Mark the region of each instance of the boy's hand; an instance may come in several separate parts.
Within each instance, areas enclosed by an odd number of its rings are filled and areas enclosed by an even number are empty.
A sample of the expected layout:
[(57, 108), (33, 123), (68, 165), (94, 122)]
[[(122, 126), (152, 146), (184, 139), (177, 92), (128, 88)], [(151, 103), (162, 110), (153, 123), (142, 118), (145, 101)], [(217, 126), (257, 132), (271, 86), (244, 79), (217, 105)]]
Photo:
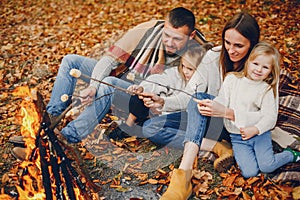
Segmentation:
[(247, 140), (253, 137), (258, 134), (259, 134), (259, 130), (254, 126), (250, 126), (252, 127), (248, 127), (240, 128), (240, 132), (242, 137), (242, 140)]

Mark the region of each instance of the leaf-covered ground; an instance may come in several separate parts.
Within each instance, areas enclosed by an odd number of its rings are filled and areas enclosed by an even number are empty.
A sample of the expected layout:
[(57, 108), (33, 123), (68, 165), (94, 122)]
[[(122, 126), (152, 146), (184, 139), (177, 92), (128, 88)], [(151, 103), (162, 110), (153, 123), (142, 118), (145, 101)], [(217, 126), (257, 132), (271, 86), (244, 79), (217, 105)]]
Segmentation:
[[(41, 1), (35, 0), (2, 0), (0, 6), (0, 115), (0, 149), (1, 193), (4, 193), (5, 186), (17, 182), (17, 167), (19, 163), (10, 154), (11, 145), (7, 142), (9, 137), (19, 133), (20, 126), (15, 120), (20, 108), (19, 104), (21, 100), (10, 95), (9, 89), (22, 85), (28, 85), (32, 88), (37, 88), (42, 94), (46, 103), (49, 99), (54, 80), (62, 58), (65, 54), (78, 54), (98, 58), (108, 46), (128, 29), (142, 22), (154, 19), (163, 19), (167, 12), (174, 7), (183, 6), (190, 9), (195, 13), (198, 27), (205, 35), (207, 39), (217, 45), (220, 44), (220, 35), (225, 22), (240, 10), (246, 10), (256, 17), (261, 28), (261, 39), (271, 41), (279, 49), (282, 56), (282, 67), (292, 73), (296, 83), (299, 82), (300, 72), (299, 68), (300, 48), (299, 16), (300, 12), (299, 0), (250, 1), (238, 0), (233, 1), (229, 0), (197, 1), (188, 0), (184, 1), (158, 1), (139, 0), (131, 2), (125, 1), (93, 0), (45, 0)], [(199, 160), (200, 169), (194, 178), (195, 192), (198, 196), (205, 194), (210, 199), (238, 194), (245, 199), (249, 196), (255, 196), (254, 191), (270, 192), (279, 199), (291, 199), (291, 193), (289, 189), (282, 190), (278, 185), (265, 181), (260, 181), (261, 185), (257, 184), (262, 178), (251, 180), (236, 179), (235, 173), (218, 175), (212, 168), (212, 163)], [(115, 177), (115, 181), (126, 180), (130, 186), (135, 181), (141, 188), (150, 185), (160, 190), (165, 189), (163, 179), (167, 180), (165, 170), (142, 176), (125, 177), (112, 172), (105, 171), (97, 174), (110, 174)], [(231, 190), (231, 194), (221, 188), (233, 185), (233, 179), (237, 185)], [(110, 186), (108, 179), (103, 178), (101, 182), (105, 188)], [(106, 196), (103, 190), (100, 196)], [(246, 195), (240, 190), (249, 192)], [(287, 182), (286, 189), (291, 184)], [(100, 167), (96, 163), (94, 168)], [(251, 185), (256, 187), (248, 189)], [(281, 198), (277, 197), (279, 191)], [(287, 191), (286, 195), (281, 191)], [(210, 190), (206, 189), (210, 186)]]

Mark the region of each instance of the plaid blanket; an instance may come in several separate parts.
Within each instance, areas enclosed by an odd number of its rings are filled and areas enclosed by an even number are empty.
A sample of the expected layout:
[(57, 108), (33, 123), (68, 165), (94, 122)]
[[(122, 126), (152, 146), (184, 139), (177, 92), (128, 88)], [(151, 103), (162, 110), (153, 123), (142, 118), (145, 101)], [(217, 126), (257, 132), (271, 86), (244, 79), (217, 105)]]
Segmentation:
[(293, 80), (292, 76), (285, 70), (281, 70), (280, 78), (279, 91), (279, 113), (277, 122), (276, 126), (277, 126), (284, 130), (288, 132), (296, 135), (300, 137), (300, 92), (299, 87), (300, 89), (300, 85), (299, 81), (297, 81)]
[[(292, 76), (285, 70), (281, 70), (280, 76), (279, 93), (279, 112), (276, 126), (284, 131), (279, 131), (279, 133), (285, 135), (280, 137), (282, 138), (277, 140), (274, 138), (275, 142), (285, 149), (286, 146), (299, 151), (300, 151), (300, 139), (299, 141), (300, 133), (300, 85), (299, 80), (294, 80)], [(284, 166), (277, 170), (273, 180), (284, 182), (290, 181), (294, 181), (300, 183), (300, 162), (296, 163), (290, 163)], [(275, 130), (274, 133), (278, 131)]]
[(149, 21), (151, 22), (146, 22), (139, 25), (130, 30), (120, 39), (108, 50), (108, 54), (120, 61), (118, 62), (124, 63), (126, 67), (132, 70), (136, 71), (136, 73), (143, 74), (144, 78), (151, 70), (159, 71), (163, 71), (164, 65), (164, 55), (162, 46), (161, 37), (164, 25), (164, 21)]
[[(162, 36), (164, 24), (164, 20), (153, 20), (146, 22), (142, 23), (131, 29), (122, 36), (115, 44), (111, 46), (107, 52), (107, 54), (113, 57), (120, 62), (124, 64), (126, 68), (143, 78), (147, 77), (149, 74), (160, 73), (164, 71), (165, 67), (165, 57), (164, 50), (162, 42)], [(191, 45), (197, 44), (202, 46), (203, 53), (202, 51), (203, 56), (210, 44), (201, 36), (201, 32), (197, 31), (196, 37), (192, 40), (189, 40), (187, 48)], [(171, 63), (169, 63), (169, 67), (178, 66), (180, 62), (180, 57)]]

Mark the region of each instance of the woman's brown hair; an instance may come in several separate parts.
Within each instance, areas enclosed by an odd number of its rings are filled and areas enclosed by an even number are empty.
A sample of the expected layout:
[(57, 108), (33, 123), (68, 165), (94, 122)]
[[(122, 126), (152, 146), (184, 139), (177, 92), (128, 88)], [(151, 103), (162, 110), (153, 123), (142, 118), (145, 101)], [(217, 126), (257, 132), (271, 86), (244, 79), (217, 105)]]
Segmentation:
[[(237, 71), (241, 71), (244, 67), (244, 65), (251, 51), (255, 45), (259, 42), (260, 32), (259, 26), (257, 22), (254, 17), (249, 14), (245, 12), (241, 12), (241, 13), (236, 14), (231, 20), (227, 22), (222, 32), (222, 46), (220, 58), (220, 66), (222, 70), (222, 77), (225, 77), (226, 72)], [(227, 51), (225, 48), (225, 33), (228, 29), (232, 29), (232, 28), (239, 32), (242, 35), (250, 41), (250, 47), (248, 52), (247, 55), (238, 62), (238, 67), (234, 68), (233, 62), (231, 61)]]

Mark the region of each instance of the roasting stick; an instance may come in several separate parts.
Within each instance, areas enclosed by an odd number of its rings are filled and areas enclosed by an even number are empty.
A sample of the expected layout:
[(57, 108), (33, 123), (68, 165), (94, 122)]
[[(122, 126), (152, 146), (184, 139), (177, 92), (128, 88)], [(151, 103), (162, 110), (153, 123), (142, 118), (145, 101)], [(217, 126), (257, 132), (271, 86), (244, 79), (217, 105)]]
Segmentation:
[(48, 128), (52, 130), (54, 130), (54, 129), (61, 120), (65, 117), (66, 113), (74, 107), (78, 106), (79, 105), (81, 101), (79, 99), (75, 99), (75, 101), (66, 108), (61, 114), (62, 115), (60, 115), (50, 124)]
[(87, 75), (81, 73), (81, 71), (77, 69), (71, 69), (70, 71), (70, 75), (73, 77), (78, 78), (82, 77), (87, 78), (91, 80), (93, 80), (108, 86), (112, 87), (116, 89), (127, 93), (131, 95), (142, 95), (141, 93), (130, 91), (121, 87), (116, 86), (105, 82), (91, 77)]
[[(79, 113), (81, 108), (89, 104), (90, 103), (80, 104), (81, 103), (80, 99), (76, 98), (73, 100), (78, 101), (79, 101), (79, 103), (75, 103), (73, 108), (73, 105), (72, 107), (68, 109), (67, 107), (67, 112), (63, 115), (66, 117), (74, 116)], [(69, 97), (76, 97), (85, 98), (82, 96), (72, 94), (74, 95), (71, 95), (63, 94), (61, 97), (61, 101), (64, 102), (68, 101), (69, 99)], [(112, 95), (114, 93), (109, 93), (105, 94), (94, 99), (94, 101), (98, 101), (97, 100), (102, 98), (106, 96)]]
[(168, 86), (169, 85), (166, 85), (156, 82), (150, 80), (144, 79), (137, 77), (133, 76), (135, 75), (130, 75), (126, 77), (128, 78), (126, 79), (132, 80), (130, 81), (134, 81), (135, 79), (140, 81), (144, 81), (150, 83), (155, 84), (159, 86), (164, 87), (168, 89), (172, 89), (172, 90), (181, 92), (185, 94), (194, 98), (195, 97), (191, 94), (183, 90)]
[(68, 101), (70, 97), (84, 98), (82, 99), (86, 98), (84, 97), (79, 95), (73, 94), (74, 95), (63, 94), (61, 97), (61, 101), (64, 102)]
[[(137, 95), (141, 96), (150, 97), (147, 95), (143, 95), (143, 93), (136, 92), (130, 91), (126, 89), (110, 84), (91, 77), (81, 73), (81, 71), (77, 69), (71, 69), (70, 71), (70, 75), (73, 77), (78, 78), (82, 77), (87, 78), (112, 87), (119, 90), (127, 93), (131, 95)], [(135, 77), (134, 74), (130, 74), (130, 72), (127, 76), (127, 79), (132, 81), (136, 80), (135, 79), (144, 81), (158, 85), (164, 87), (168, 89), (172, 89), (183, 93), (193, 98), (195, 98), (193, 95), (183, 90), (182, 90), (168, 86), (152, 81)]]

